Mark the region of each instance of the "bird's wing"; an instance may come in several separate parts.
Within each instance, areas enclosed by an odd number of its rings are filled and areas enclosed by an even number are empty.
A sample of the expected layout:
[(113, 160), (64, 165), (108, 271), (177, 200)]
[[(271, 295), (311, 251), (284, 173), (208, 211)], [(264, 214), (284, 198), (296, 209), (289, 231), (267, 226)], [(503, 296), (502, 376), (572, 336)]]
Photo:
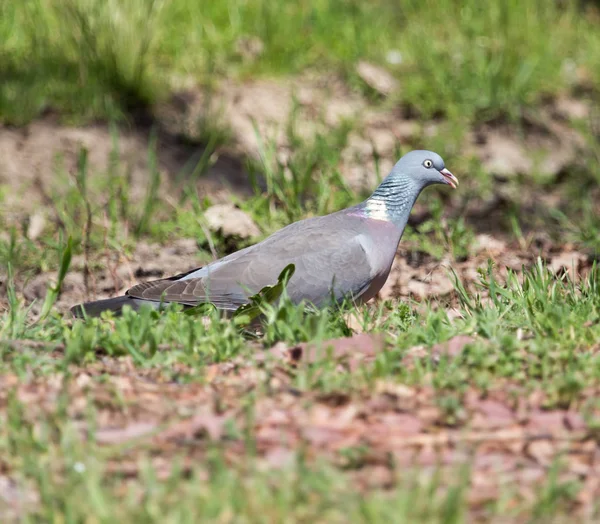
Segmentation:
[(358, 298), (369, 285), (373, 277), (371, 265), (362, 243), (359, 224), (354, 223), (349, 227), (332, 230), (322, 227), (335, 224), (323, 224), (322, 220), (313, 219), (282, 234), (284, 230), (234, 257), (228, 257), (205, 267), (197, 278), (189, 278), (191, 274), (179, 280), (161, 280), (139, 284), (128, 291), (129, 296), (153, 301), (176, 302), (188, 305), (195, 305), (205, 302), (211, 302), (218, 308), (232, 310), (248, 302), (248, 297), (266, 286), (275, 284), (281, 271), (290, 263), (295, 264), (295, 272), (287, 286), (289, 297), (296, 303), (305, 300), (319, 306), (333, 298), (337, 301), (348, 295)]

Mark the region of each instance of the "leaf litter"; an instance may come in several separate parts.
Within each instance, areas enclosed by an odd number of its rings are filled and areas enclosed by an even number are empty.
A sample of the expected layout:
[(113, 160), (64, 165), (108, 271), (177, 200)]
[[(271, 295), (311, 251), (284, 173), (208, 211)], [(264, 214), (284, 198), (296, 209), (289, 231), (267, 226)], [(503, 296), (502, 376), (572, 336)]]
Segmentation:
[[(56, 411), (59, 395), (66, 392), (69, 398), (68, 417), (76, 424), (81, 439), (106, 448), (127, 446), (127, 453), (115, 453), (109, 461), (108, 471), (134, 478), (139, 474), (137, 456), (149, 452), (160, 476), (167, 478), (173, 458), (184, 452), (186, 469), (203, 462), (212, 445), (219, 443), (230, 467), (243, 467), (247, 450), (244, 435), (251, 435), (261, 468), (282, 468), (291, 462), (301, 448), (309, 461), (325, 459), (347, 471), (360, 490), (389, 489), (410, 471), (425, 479), (437, 472), (449, 480), (456, 468), (467, 463), (471, 470), (468, 498), (473, 512), (510, 490), (517, 499), (533, 497), (559, 460), (562, 465), (558, 480), (577, 480), (581, 487), (574, 502), (574, 509), (583, 515), (600, 493), (597, 481), (600, 465), (596, 433), (577, 409), (544, 409), (544, 394), (505, 384), (484, 393), (470, 386), (463, 396), (464, 415), (450, 425), (437, 401), (443, 393), (430, 386), (412, 386), (379, 380), (372, 386), (354, 387), (351, 393), (333, 396), (310, 390), (297, 390), (292, 379), (296, 368), (321, 362), (316, 346), (308, 343), (288, 348), (281, 343), (250, 358), (208, 366), (202, 383), (174, 383), (158, 369), (137, 368), (129, 357), (105, 359), (71, 370), (70, 380), (64, 376), (36, 377), (25, 383), (4, 377), (0, 381), (0, 410), (5, 411), (11, 391), (27, 409), (27, 419), (35, 426)], [(352, 337), (331, 340), (321, 344), (337, 362), (344, 362), (338, 373), (357, 371), (387, 347), (384, 338), (360, 333)], [(431, 357), (437, 352), (455, 357), (473, 338), (458, 336), (425, 352)], [(85, 416), (91, 402), (96, 413), (95, 429), (90, 427)], [(247, 416), (248, 395), (253, 396), (252, 418)], [(586, 391), (587, 398), (598, 397), (598, 389)], [(4, 467), (8, 480), (12, 469)]]
[[(449, 416), (440, 403), (448, 394), (429, 385), (414, 386), (381, 379), (370, 385), (358, 377), (391, 349), (388, 337), (379, 334), (359, 333), (349, 337), (292, 345), (280, 343), (269, 349), (256, 348), (251, 355), (205, 366), (201, 382), (179, 383), (173, 375), (198, 375), (197, 370), (177, 362), (167, 375), (161, 368), (140, 369), (129, 357), (115, 358), (101, 357), (94, 363), (71, 368), (69, 380), (63, 375), (37, 376), (23, 382), (14, 375), (0, 376), (0, 412), (5, 412), (11, 391), (27, 409), (28, 420), (35, 428), (54, 413), (65, 387), (69, 398), (68, 417), (76, 426), (81, 442), (108, 450), (126, 447), (127, 452), (110, 452), (105, 472), (135, 479), (141, 474), (139, 457), (149, 455), (159, 478), (168, 479), (174, 459), (183, 455), (184, 472), (204, 463), (213, 446), (218, 445), (229, 467), (243, 469), (247, 456), (247, 439), (251, 437), (261, 469), (287, 468), (301, 452), (311, 462), (326, 460), (346, 473), (359, 490), (391, 490), (409, 474), (425, 481), (439, 475), (448, 486), (459, 468), (467, 464), (470, 470), (467, 498), (472, 515), (485, 514), (487, 504), (506, 496), (516, 504), (534, 500), (559, 464), (558, 484), (575, 482), (579, 488), (572, 502), (574, 515), (592, 515), (600, 487), (596, 479), (600, 470), (596, 427), (586, 421), (599, 418), (585, 406), (600, 394), (599, 388), (586, 388), (569, 408), (547, 408), (545, 392), (529, 389), (508, 379), (497, 378), (491, 388), (483, 390), (468, 385), (461, 395), (460, 408)], [(481, 250), (462, 262), (452, 262), (452, 267), (470, 289), (480, 276), (475, 268), (493, 255), (499, 280), (509, 268), (517, 270), (532, 264), (538, 255), (484, 237)], [(404, 350), (399, 363), (407, 370), (459, 358), (471, 345), (489, 343), (472, 334), (458, 335), (433, 346), (419, 345)], [(446, 267), (426, 256), (413, 268), (408, 251), (401, 251), (392, 271), (390, 296), (397, 299), (411, 294), (410, 281), (428, 282), (427, 272), (451, 278)], [(294, 378), (305, 370), (317, 369), (324, 362), (354, 382), (351, 389), (325, 392), (310, 388), (298, 389)], [(556, 252), (551, 245), (544, 255), (552, 271), (564, 271), (576, 278), (591, 266), (590, 258), (572, 250)], [(154, 275), (145, 259), (152, 247), (139, 245), (143, 258), (132, 264), (137, 275)], [(37, 347), (36, 342), (14, 340), (8, 344), (14, 352)], [(190, 243), (172, 251), (182, 265), (181, 252), (190, 257), (196, 246)], [(91, 403), (96, 419), (93, 429), (85, 418)], [(441, 297), (434, 284), (420, 298)], [(21, 493), (22, 500), (36, 501), (36, 493)], [(51, 354), (60, 360), (64, 348), (57, 345)], [(453, 288), (446, 304), (450, 308), (457, 298)], [(10, 483), (12, 471), (6, 464), (2, 472)], [(248, 415), (248, 398), (252, 398), (252, 416)], [(523, 332), (518, 339), (526, 341), (529, 335)]]

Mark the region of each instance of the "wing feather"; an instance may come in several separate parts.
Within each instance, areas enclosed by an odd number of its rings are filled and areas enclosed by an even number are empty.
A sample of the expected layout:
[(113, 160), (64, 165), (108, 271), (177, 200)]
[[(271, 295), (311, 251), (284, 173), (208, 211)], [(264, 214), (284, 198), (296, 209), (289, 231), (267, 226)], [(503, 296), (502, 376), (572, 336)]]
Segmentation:
[[(221, 309), (233, 310), (248, 302), (248, 297), (266, 286), (275, 284), (281, 271), (290, 263), (295, 264), (296, 270), (288, 285), (288, 293), (293, 302), (307, 301), (319, 306), (333, 298), (337, 301), (348, 295), (358, 298), (368, 287), (373, 277), (368, 257), (358, 239), (360, 222), (350, 222), (352, 227), (348, 227), (348, 217), (344, 220), (331, 215), (293, 224), (273, 235), (261, 243), (205, 266), (206, 273), (197, 278), (190, 278), (192, 272), (187, 272), (187, 278), (158, 280), (139, 284), (130, 289), (127, 294), (133, 297), (153, 301), (176, 302), (191, 306), (210, 301)], [(336, 227), (336, 220), (346, 228)], [(322, 222), (327, 217), (330, 223)]]

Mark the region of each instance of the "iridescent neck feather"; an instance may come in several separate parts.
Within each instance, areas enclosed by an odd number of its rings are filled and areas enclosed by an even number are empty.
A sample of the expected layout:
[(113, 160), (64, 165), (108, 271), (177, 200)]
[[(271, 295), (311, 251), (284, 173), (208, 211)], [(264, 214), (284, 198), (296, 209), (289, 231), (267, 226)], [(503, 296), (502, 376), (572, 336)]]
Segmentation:
[(366, 216), (372, 219), (388, 221), (393, 223), (401, 229), (404, 229), (411, 210), (420, 192), (420, 188), (418, 188), (410, 178), (395, 174), (391, 174), (381, 183), (370, 197), (363, 203), (362, 207)]

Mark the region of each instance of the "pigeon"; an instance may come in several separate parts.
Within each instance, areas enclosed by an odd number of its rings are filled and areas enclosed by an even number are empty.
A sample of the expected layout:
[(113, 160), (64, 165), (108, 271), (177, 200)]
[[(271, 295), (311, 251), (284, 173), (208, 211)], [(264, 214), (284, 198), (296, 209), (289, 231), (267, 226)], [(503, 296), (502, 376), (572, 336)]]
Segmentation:
[(136, 284), (122, 296), (77, 305), (70, 309), (76, 317), (97, 316), (107, 310), (119, 315), (126, 305), (137, 311), (146, 304), (158, 310), (172, 301), (189, 308), (204, 303), (212, 303), (217, 309), (232, 312), (249, 302), (249, 298), (266, 286), (275, 284), (281, 271), (290, 264), (294, 264), (295, 271), (287, 284), (286, 294), (293, 303), (309, 303), (319, 308), (349, 299), (358, 304), (366, 302), (377, 294), (387, 279), (400, 241), (414, 203), (423, 189), (431, 184), (446, 184), (455, 189), (459, 181), (445, 166), (443, 159), (436, 153), (425, 150), (414, 150), (403, 156), (369, 198), (354, 206), (323, 216), (313, 217), (290, 224), (258, 243), (235, 252), (202, 267), (168, 278)]

